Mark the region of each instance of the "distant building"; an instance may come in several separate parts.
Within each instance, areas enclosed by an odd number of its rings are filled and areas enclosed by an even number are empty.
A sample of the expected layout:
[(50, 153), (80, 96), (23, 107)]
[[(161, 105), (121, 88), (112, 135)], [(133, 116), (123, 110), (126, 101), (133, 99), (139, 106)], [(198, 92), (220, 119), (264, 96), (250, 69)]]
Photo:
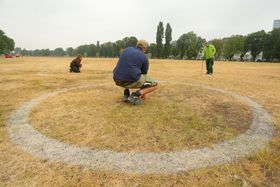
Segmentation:
[(250, 51), (246, 52), (247, 53), (243, 56), (243, 60), (246, 61), (252, 61), (252, 58), (251, 51)]
[[(246, 61), (253, 61), (253, 56), (251, 55), (251, 51), (250, 51), (246, 52), (247, 53), (243, 56), (243, 60)], [(261, 52), (257, 55), (255, 60), (256, 62), (260, 62), (263, 61), (263, 51)]]
[(232, 58), (233, 61), (241, 61), (242, 60), (241, 57), (241, 53), (236, 53), (238, 54), (234, 54), (234, 56)]
[(196, 59), (197, 60), (202, 60), (203, 58), (203, 47), (198, 53)]
[(280, 28), (280, 19), (276, 20), (274, 20), (273, 29)]
[(255, 61), (258, 62), (262, 62), (263, 60), (263, 51), (259, 53), (256, 57)]

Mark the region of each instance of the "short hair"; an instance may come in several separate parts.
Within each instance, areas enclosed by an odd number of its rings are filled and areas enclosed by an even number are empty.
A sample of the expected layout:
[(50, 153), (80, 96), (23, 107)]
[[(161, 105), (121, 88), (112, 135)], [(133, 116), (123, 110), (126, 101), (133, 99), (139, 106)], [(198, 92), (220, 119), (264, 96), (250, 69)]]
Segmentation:
[(142, 39), (143, 40), (138, 40), (136, 46), (142, 48), (143, 49), (144, 47), (147, 51), (148, 47), (148, 42), (147, 41)]

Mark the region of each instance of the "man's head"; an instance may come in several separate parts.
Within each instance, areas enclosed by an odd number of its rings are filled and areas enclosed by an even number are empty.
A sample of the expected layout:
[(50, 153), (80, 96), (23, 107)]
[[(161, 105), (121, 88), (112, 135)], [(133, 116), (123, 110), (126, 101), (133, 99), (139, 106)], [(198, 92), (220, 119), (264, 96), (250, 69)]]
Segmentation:
[(82, 55), (78, 54), (76, 58), (82, 60)]
[(135, 45), (140, 48), (141, 48), (144, 53), (146, 53), (148, 49), (148, 45), (147, 41), (143, 40), (138, 40), (137, 44)]
[(207, 47), (209, 46), (209, 43), (207, 41), (203, 44)]

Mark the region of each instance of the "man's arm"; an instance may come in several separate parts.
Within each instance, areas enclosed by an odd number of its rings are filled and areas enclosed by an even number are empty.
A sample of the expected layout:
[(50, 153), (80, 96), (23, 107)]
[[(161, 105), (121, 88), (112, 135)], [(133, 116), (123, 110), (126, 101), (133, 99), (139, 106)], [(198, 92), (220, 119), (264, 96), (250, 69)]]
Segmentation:
[(148, 59), (147, 56), (144, 60), (144, 63), (142, 64), (141, 71), (142, 74), (147, 74), (148, 73), (149, 65)]
[(72, 62), (73, 65), (80, 67), (82, 66), (81, 61), (82, 60), (74, 59)]
[(213, 51), (214, 57), (216, 53), (216, 49), (214, 45), (212, 45), (213, 47)]

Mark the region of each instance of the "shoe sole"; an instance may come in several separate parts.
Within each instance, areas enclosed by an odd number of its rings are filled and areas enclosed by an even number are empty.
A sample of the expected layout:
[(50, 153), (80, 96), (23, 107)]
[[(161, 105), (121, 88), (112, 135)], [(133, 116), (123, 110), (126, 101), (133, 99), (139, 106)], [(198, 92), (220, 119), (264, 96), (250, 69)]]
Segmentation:
[(134, 99), (130, 97), (129, 96), (128, 100), (131, 104), (135, 105), (139, 105), (143, 103), (143, 101), (139, 100), (141, 99), (137, 100)]
[(121, 99), (123, 100), (121, 101), (126, 103), (130, 101), (126, 98), (127, 99)]

